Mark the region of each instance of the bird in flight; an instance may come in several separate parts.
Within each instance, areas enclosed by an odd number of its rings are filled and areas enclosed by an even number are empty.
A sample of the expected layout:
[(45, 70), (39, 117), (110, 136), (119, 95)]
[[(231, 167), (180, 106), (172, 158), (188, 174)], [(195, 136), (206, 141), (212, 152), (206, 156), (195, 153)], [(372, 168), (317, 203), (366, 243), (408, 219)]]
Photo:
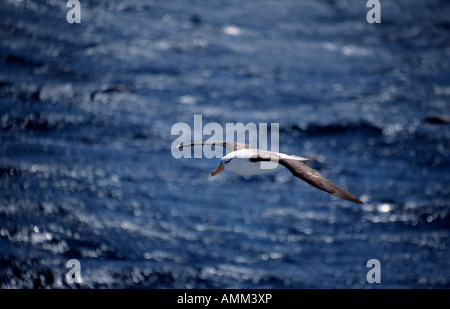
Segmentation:
[(177, 148), (208, 145), (220, 146), (225, 148), (230, 151), (227, 155), (222, 158), (219, 166), (210, 173), (212, 177), (225, 170), (243, 176), (248, 176), (264, 174), (274, 172), (283, 168), (286, 168), (295, 176), (315, 187), (343, 199), (351, 201), (360, 204), (365, 204), (352, 194), (323, 177), (319, 172), (306, 163), (309, 159), (293, 155), (257, 149), (249, 145), (242, 143), (223, 141), (200, 141), (177, 146)]

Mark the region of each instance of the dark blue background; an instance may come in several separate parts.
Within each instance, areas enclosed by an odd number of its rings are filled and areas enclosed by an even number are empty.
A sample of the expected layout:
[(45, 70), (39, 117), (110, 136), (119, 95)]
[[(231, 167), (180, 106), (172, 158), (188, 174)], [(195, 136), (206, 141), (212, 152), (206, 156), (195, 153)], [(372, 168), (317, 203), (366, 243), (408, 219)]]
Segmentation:
[[(81, 24), (66, 23), (66, 1), (8, 1), (0, 4), (0, 288), (45, 287), (72, 287), (64, 281), (68, 259), (79, 259), (84, 282), (78, 287), (155, 288), (416, 288), (450, 287), (450, 211), (450, 124), (425, 121), (431, 116), (449, 117), (450, 97), (450, 6), (448, 1), (381, 1), (381, 24), (367, 24), (365, 1), (81, 1)], [(362, 206), (337, 198), (309, 186), (286, 171), (246, 178), (224, 172), (211, 179), (210, 173), (218, 164), (218, 159), (173, 159), (170, 150), (172, 142), (171, 127), (179, 121), (193, 126), (194, 114), (203, 115), (203, 122), (280, 123), (280, 151), (317, 159), (312, 164), (325, 176), (367, 202)], [(366, 282), (367, 260), (378, 259), (381, 264), (381, 285), (371, 285)]]

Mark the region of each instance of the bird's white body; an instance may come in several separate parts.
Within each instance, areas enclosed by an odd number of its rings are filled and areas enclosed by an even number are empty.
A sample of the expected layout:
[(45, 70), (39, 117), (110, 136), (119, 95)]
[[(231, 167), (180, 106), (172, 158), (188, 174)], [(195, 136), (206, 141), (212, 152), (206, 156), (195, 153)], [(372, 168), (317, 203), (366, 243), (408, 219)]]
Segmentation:
[[(283, 168), (283, 166), (277, 163), (271, 162), (251, 162), (247, 159), (241, 158), (236, 158), (227, 163), (224, 164), (224, 170), (243, 176), (249, 176), (265, 174), (274, 172), (279, 170)], [(263, 167), (265, 164), (267, 167)]]
[[(285, 167), (280, 164), (276, 162), (278, 161), (275, 159), (269, 162), (267, 161), (252, 162), (248, 159), (258, 155), (258, 150), (252, 149), (243, 149), (237, 151), (231, 152), (225, 156), (221, 160), (225, 170), (239, 175), (246, 176), (258, 175), (270, 173), (277, 171)], [(276, 154), (281, 158), (291, 159), (305, 161), (309, 159), (300, 157), (287, 155), (287, 154), (272, 152), (272, 154)]]

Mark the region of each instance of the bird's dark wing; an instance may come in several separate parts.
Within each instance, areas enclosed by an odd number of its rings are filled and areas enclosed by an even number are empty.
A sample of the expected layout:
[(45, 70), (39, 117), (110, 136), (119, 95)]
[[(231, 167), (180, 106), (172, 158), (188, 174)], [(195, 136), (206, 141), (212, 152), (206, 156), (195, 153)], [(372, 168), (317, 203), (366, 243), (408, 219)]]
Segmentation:
[(198, 141), (192, 143), (179, 145), (178, 148), (188, 147), (200, 145), (210, 145), (219, 146), (223, 147), (232, 152), (235, 151), (245, 149), (257, 149), (245, 143), (230, 142), (226, 141)]
[(336, 196), (356, 203), (365, 204), (353, 195), (325, 178), (316, 170), (306, 163), (302, 161), (295, 160), (289, 159), (279, 159), (279, 163), (289, 169), (293, 175), (299, 178), (317, 188), (327, 192)]
[(249, 159), (251, 163), (252, 162), (264, 162), (271, 161), (277, 163), (279, 162), (280, 156), (276, 153), (269, 151), (260, 150), (258, 149), (251, 154)]

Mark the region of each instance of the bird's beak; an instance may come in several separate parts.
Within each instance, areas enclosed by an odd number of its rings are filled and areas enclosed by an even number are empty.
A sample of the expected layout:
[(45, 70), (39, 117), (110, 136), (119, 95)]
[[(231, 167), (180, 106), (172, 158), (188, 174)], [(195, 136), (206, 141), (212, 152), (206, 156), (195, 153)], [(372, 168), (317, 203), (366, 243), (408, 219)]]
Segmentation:
[(222, 162), (221, 162), (219, 166), (214, 170), (211, 172), (211, 176), (215, 176), (216, 175), (224, 170), (224, 166)]

